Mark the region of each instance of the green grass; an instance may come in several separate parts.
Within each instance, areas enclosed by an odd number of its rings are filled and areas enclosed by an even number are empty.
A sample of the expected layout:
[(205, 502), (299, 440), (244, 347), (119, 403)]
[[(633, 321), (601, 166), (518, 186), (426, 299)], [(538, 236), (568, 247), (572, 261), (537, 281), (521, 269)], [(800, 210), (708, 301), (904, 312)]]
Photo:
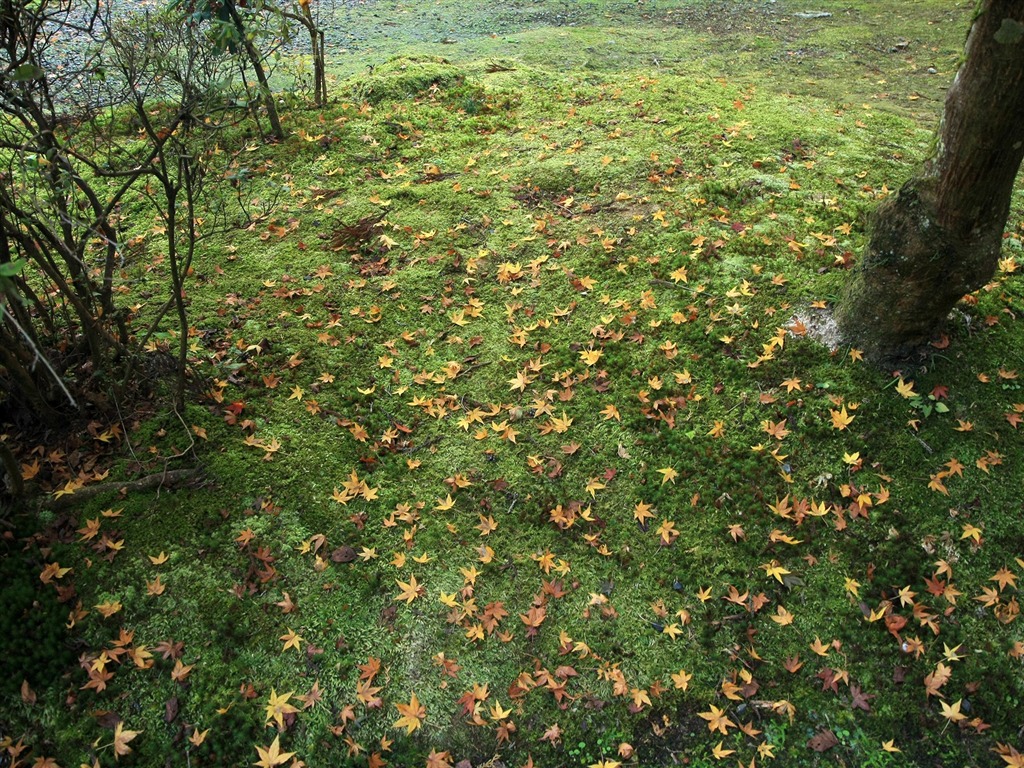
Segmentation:
[[(26, 522), (6, 542), (10, 562), (35, 530), (28, 571), (67, 566), (63, 611), (83, 605), (64, 641), (85, 663), (33, 678), (34, 705), (15, 699), (0, 717), (1, 734), (65, 765), (112, 758), (112, 712), (138, 734), (124, 765), (252, 763), (274, 739), (309, 765), (365, 764), (375, 752), (393, 765), (422, 765), (433, 750), (478, 765), (495, 756), (507, 765), (673, 764), (715, 765), (714, 748), (736, 750), (728, 759), (795, 765), (994, 765), (996, 744), (1020, 745), (1022, 682), (1016, 584), (991, 581), (1002, 567), (1021, 578), (1019, 432), (1005, 418), (1021, 401), (1020, 277), (1000, 272), (919, 370), (904, 372), (922, 401), (901, 397), (890, 375), (789, 332), (839, 293), (844, 255), (862, 250), (867, 213), (922, 160), (964, 35), (967, 5), (849, 2), (828, 21), (794, 19), (813, 4), (579, 3), (571, 26), (552, 27), (558, 4), (501, 4), (513, 16), (457, 18), (464, 4), (436, 3), (433, 15), (385, 2), (345, 9), (353, 24), (372, 12), (398, 25), (335, 59), (338, 101), (322, 114), (289, 112), (290, 141), (240, 154), (254, 174), (253, 196), (278, 200), (270, 219), (204, 245), (189, 292), (195, 371), (204, 378), (187, 412), (130, 415), (113, 478), (162, 469), (170, 456), (195, 451), (205, 478), (197, 487), (103, 498)], [(161, 268), (140, 268), (126, 303), (160, 295)], [(332, 250), (332, 235), (368, 216), (382, 216), (369, 237)], [(76, 531), (92, 519), (122, 549), (109, 558)], [(427, 715), (412, 736), (394, 725), (414, 692)], [(113, 676), (103, 692), (86, 688), (87, 670), (105, 650)], [(281, 734), (265, 713), (272, 692), (293, 694)], [(157, 645), (174, 641), (191, 673), (177, 682)], [(1021, 198), (1016, 198), (1005, 253), (1020, 263)], [(72, 459), (43, 454), (44, 474), (59, 479)], [(373, 658), (380, 669), (360, 699), (360, 667)], [(53, 583), (40, 588), (40, 623), (53, 612)], [(408, 603), (396, 599), (413, 575), (426, 593)], [(924, 685), (942, 663), (951, 675), (933, 696)], [(531, 637), (521, 616), (542, 605), (545, 618)], [(808, 742), (827, 729), (839, 743), (819, 754)], [(711, 706), (737, 725), (709, 732)], [(487, 630), (483, 612), (500, 602), (507, 615)], [(121, 650), (145, 647), (154, 657), (139, 667)], [(958, 701), (967, 720), (947, 723), (941, 709)], [(856, 418), (841, 432), (831, 424), (842, 406)], [(923, 412), (937, 386), (948, 411)], [(477, 685), (477, 719), (459, 701)], [(94, 606), (117, 600), (122, 609), (104, 619)], [(633, 515), (640, 501), (652, 507), (645, 527)], [(302, 637), (299, 649), (282, 650), (289, 629)], [(954, 457), (963, 475), (937, 476)], [(684, 692), (672, 680), (682, 669), (691, 676)], [(158, 573), (167, 591), (148, 594)], [(975, 599), (996, 588), (996, 605)]]

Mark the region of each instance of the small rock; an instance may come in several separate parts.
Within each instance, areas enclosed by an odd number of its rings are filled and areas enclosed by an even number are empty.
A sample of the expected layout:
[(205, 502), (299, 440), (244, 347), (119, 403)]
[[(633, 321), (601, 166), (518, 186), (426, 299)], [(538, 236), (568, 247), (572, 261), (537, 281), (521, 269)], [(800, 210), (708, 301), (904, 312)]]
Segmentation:
[(937, 74), (937, 70), (933, 67), (929, 67), (927, 70), (928, 74)]
[(794, 14), (794, 17), (804, 19), (811, 19), (828, 18), (832, 16), (832, 13), (828, 12), (819, 11), (815, 12), (799, 12)]

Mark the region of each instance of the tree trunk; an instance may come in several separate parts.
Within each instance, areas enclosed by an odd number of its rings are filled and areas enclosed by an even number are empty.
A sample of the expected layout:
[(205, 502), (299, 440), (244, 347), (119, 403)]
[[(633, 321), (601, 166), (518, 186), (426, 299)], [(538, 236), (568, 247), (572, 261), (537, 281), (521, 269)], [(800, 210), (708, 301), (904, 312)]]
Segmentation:
[(274, 96), (263, 66), (261, 57), (255, 46), (248, 36), (244, 23), (233, 2), (229, 2), (225, 5), (238, 34), (240, 43), (245, 51), (258, 82), (260, 91), (271, 127), (271, 136), (279, 142), (284, 140), (284, 134)]
[(948, 92), (935, 153), (897, 195), (883, 202), (875, 212), (867, 250), (852, 274), (835, 312), (842, 336), (877, 361), (902, 357), (931, 337), (959, 299), (985, 285), (996, 271), (1015, 178), (1024, 154), (1024, 4), (1016, 0), (980, 0), (967, 40), (964, 60)]
[(314, 105), (319, 108), (326, 105), (327, 97), (325, 54), (324, 33), (317, 28), (309, 3), (299, 0), (301, 15), (285, 10), (280, 12), (283, 17), (298, 22), (304, 26), (310, 36), (314, 75)]

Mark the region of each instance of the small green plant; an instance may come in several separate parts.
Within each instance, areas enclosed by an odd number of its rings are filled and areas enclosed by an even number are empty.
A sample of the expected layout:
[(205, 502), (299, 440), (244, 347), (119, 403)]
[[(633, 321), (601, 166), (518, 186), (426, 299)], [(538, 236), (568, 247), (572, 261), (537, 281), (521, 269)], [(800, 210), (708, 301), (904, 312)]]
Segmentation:
[(950, 408), (941, 400), (941, 396), (936, 390), (925, 395), (915, 391), (913, 382), (907, 382), (901, 377), (891, 379), (884, 388), (895, 386), (898, 394), (907, 399), (910, 406), (926, 419), (934, 413), (948, 413)]
[(945, 413), (949, 412), (949, 407), (944, 403), (934, 394), (929, 394), (925, 396), (918, 395), (910, 399), (910, 406), (921, 414), (924, 418), (928, 418), (933, 412), (938, 413)]

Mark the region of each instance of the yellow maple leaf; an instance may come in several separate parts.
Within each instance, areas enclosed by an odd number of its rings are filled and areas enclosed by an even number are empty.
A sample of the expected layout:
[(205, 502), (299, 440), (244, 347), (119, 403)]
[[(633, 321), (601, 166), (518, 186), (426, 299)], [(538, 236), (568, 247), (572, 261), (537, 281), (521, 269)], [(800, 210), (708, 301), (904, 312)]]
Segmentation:
[(783, 576), (791, 573), (790, 571), (779, 564), (776, 560), (772, 560), (770, 563), (759, 566), (760, 568), (765, 569), (768, 576), (773, 577), (780, 583), (784, 583)]
[(278, 638), (284, 643), (282, 650), (282, 652), (286, 651), (290, 648), (293, 648), (300, 652), (303, 638), (292, 629), (288, 629), (287, 633)]
[(268, 703), (265, 707), (266, 715), (266, 724), (270, 724), (272, 721), (276, 723), (279, 729), (284, 729), (284, 716), (288, 714), (294, 714), (298, 712), (297, 708), (289, 703), (289, 699), (294, 694), (294, 690), (280, 695), (276, 694), (276, 690), (272, 688)]
[(161, 582), (160, 574), (158, 574), (153, 582), (147, 581), (146, 580), (147, 594), (153, 596), (159, 596), (163, 594), (167, 586)]
[(208, 728), (201, 731), (197, 729), (193, 730), (189, 737), (189, 741), (192, 745), (197, 747), (203, 744), (211, 729)]
[(107, 601), (94, 606), (97, 610), (105, 619), (117, 613), (122, 609), (122, 605), (120, 601), (115, 600), (113, 601)]
[(970, 524), (964, 524), (961, 539), (969, 538), (973, 539), (976, 543), (980, 543), (982, 530)]
[(727, 749), (723, 747), (724, 742), (720, 741), (713, 749), (712, 753), (715, 758), (719, 760), (723, 759), (735, 753), (735, 750), (731, 749)]
[(777, 614), (770, 617), (772, 620), (782, 626), (790, 625), (794, 619), (794, 615), (784, 607), (780, 605), (777, 608)]
[(675, 480), (678, 476), (678, 472), (672, 467), (668, 467), (655, 470), (659, 473), (663, 475), (662, 485), (670, 481), (675, 482)]
[(842, 431), (846, 429), (851, 424), (855, 417), (847, 413), (846, 405), (843, 405), (840, 411), (830, 410), (832, 428)]
[(672, 673), (671, 678), (675, 688), (683, 691), (687, 690), (689, 682), (692, 678), (692, 674), (680, 669), (678, 673)]
[(132, 750), (127, 744), (139, 735), (142, 731), (125, 730), (122, 722), (118, 722), (115, 728), (112, 745), (114, 749), (115, 761), (121, 756), (129, 754)]
[(717, 730), (724, 735), (728, 735), (728, 727), (737, 727), (735, 723), (728, 718), (727, 713), (723, 710), (711, 705), (709, 711), (698, 713), (698, 716), (708, 721), (709, 730), (713, 732)]
[(644, 525), (647, 519), (653, 519), (652, 505), (642, 501), (636, 503), (634, 510), (634, 517), (636, 521), (642, 525)]
[(507, 718), (511, 715), (512, 709), (503, 709), (499, 701), (495, 700), (495, 701), (490, 709), (489, 714), (492, 720), (496, 722)]
[(278, 735), (268, 749), (259, 746), (255, 746), (260, 760), (252, 764), (262, 768), (273, 768), (284, 763), (296, 753), (289, 752), (281, 752), (279, 742), (280, 736)]
[(897, 392), (904, 398), (909, 399), (915, 397), (917, 394), (913, 388), (913, 382), (906, 383), (901, 376), (896, 385)]
[(949, 705), (945, 702), (939, 702), (942, 710), (941, 715), (952, 722), (956, 722), (967, 719), (967, 716), (960, 711), (961, 709), (962, 699), (959, 699), (951, 705)]
[(606, 483), (601, 482), (600, 478), (590, 478), (585, 488), (586, 492), (590, 494), (592, 498), (596, 498), (596, 491), (606, 488)]
[(828, 655), (829, 645), (823, 643), (817, 635), (814, 642), (808, 646), (818, 655), (824, 657)]
[(420, 728), (423, 720), (426, 716), (426, 710), (420, 703), (417, 698), (413, 691), (410, 700), (407, 704), (399, 703), (395, 705), (401, 716), (393, 725), (394, 728), (402, 727), (406, 728), (407, 735), (411, 734), (416, 730)]
[(410, 604), (420, 596), (420, 591), (424, 588), (417, 581), (414, 574), (408, 583), (396, 579), (396, 583), (400, 587), (401, 591), (400, 595), (394, 599), (398, 600), (403, 600)]

